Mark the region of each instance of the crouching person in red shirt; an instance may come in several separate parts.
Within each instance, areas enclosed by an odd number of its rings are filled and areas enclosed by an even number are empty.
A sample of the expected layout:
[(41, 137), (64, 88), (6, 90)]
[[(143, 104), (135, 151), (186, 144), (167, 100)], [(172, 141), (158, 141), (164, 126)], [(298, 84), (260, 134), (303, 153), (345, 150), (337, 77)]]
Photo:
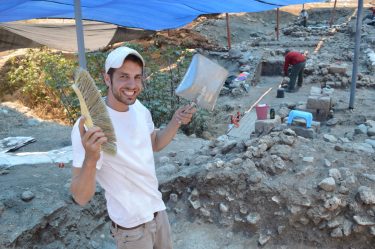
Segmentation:
[[(303, 80), (303, 72), (305, 67), (306, 61), (306, 57), (302, 54), (298, 52), (294, 51), (291, 51), (287, 49), (284, 54), (285, 58), (284, 69), (284, 74), (285, 76), (289, 76), (290, 79), (286, 92), (294, 92), (296, 91), (295, 84), (298, 76), (298, 84), (297, 82), (298, 87), (302, 86)], [(288, 75), (288, 69), (291, 64), (291, 70), (290, 75)]]

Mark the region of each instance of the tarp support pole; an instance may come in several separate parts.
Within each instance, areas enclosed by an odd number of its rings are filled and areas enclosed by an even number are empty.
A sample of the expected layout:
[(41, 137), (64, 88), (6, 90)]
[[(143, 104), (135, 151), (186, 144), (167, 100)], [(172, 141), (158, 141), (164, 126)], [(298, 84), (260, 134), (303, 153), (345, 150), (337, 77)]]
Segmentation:
[(81, 68), (86, 69), (87, 69), (86, 59), (85, 57), (85, 53), (84, 38), (82, 20), (81, 5), (80, 0), (75, 0), (74, 3), (75, 16), (76, 30), (77, 40), (78, 48), (79, 64)]
[(277, 41), (279, 41), (279, 8), (277, 8), (277, 12), (275, 13), (277, 13), (276, 20), (277, 18), (276, 23), (277, 23), (276, 26), (276, 31)]
[(330, 25), (330, 29), (332, 26), (335, 14), (336, 8), (337, 0), (335, 0), (333, 9), (331, 14)]
[(358, 71), (358, 62), (360, 49), (361, 37), (362, 18), (363, 6), (363, 0), (358, 0), (358, 6), (356, 24), (355, 46), (354, 52), (353, 67), (352, 74), (351, 87), (350, 96), (349, 109), (354, 109), (355, 94), (356, 88), (356, 83)]
[(226, 15), (226, 21), (227, 35), (228, 49), (231, 49), (231, 37), (229, 23), (229, 16), (227, 12)]

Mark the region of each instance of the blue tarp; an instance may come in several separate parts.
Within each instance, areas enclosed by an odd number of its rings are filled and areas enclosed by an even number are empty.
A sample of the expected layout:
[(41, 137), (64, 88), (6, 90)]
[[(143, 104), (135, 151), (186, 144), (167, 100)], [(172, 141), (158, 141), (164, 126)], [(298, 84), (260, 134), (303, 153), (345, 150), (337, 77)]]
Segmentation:
[[(286, 0), (282, 1), (270, 0), (183, 0), (89, 0), (81, 0), (82, 12), (83, 19), (105, 22), (127, 27), (155, 30), (171, 29), (181, 27), (191, 22), (198, 16), (203, 14), (220, 13), (253, 12), (257, 12), (269, 10), (284, 6), (312, 2), (324, 2), (324, 0), (305, 1), (301, 0)], [(74, 0), (0, 0), (0, 22), (7, 22), (39, 18), (74, 18)]]

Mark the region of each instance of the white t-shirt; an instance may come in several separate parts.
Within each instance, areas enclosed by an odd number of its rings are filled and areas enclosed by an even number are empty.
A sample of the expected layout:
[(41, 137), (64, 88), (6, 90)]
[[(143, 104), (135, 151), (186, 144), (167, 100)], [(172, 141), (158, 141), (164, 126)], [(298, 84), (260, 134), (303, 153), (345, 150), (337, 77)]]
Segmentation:
[[(154, 126), (151, 115), (148, 109), (137, 100), (134, 104), (129, 106), (128, 112), (119, 112), (107, 107), (115, 132), (117, 143), (117, 155), (113, 156), (106, 153), (101, 153), (101, 157), (97, 164), (97, 169), (96, 178), (99, 184), (104, 188), (108, 212), (110, 217), (113, 221), (121, 226), (128, 227), (133, 227), (152, 220), (154, 212), (165, 210), (165, 205), (162, 200), (162, 196), (158, 189), (158, 181), (156, 177), (155, 167), (151, 139), (151, 134), (154, 130)], [(82, 144), (77, 121), (72, 130), (73, 162), (74, 167), (82, 167), (85, 155), (85, 152)]]

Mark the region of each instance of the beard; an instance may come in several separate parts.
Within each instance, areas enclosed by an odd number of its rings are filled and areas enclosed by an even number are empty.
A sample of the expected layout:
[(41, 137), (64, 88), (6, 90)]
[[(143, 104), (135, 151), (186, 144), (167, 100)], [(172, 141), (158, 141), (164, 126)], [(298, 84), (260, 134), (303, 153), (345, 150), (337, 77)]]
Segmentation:
[(110, 91), (111, 91), (113, 96), (116, 101), (126, 105), (130, 105), (134, 104), (137, 98), (138, 94), (136, 92), (135, 96), (129, 97), (123, 94), (122, 94), (118, 91), (114, 89), (112, 85), (111, 84)]

